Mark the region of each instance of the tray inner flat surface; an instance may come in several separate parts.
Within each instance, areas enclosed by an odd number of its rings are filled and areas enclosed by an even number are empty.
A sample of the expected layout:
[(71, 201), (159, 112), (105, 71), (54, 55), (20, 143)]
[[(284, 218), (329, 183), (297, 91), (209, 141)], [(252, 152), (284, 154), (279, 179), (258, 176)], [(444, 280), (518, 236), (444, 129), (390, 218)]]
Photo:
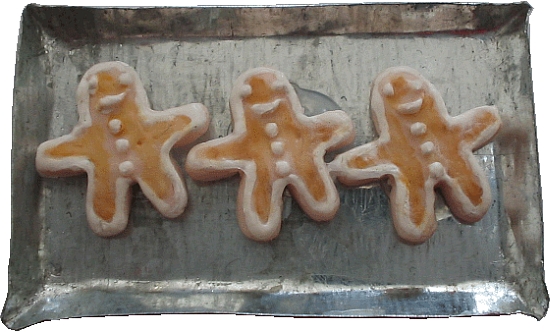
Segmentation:
[[(252, 9), (111, 9), (30, 7), (24, 12), (15, 90), (13, 170), (13, 225), (10, 293), (2, 319), (16, 328), (45, 319), (81, 315), (151, 312), (246, 312), (306, 315), (455, 315), (524, 312), (541, 318), (549, 302), (542, 277), (542, 259), (540, 194), (526, 20), (528, 6), (421, 6), (412, 9), (404, 5)], [(357, 134), (353, 147), (377, 138), (368, 108), (372, 81), (379, 72), (391, 66), (407, 65), (418, 70), (439, 89), (452, 116), (480, 105), (498, 105), (505, 126), (495, 141), (475, 153), (490, 180), (494, 201), (488, 214), (474, 226), (457, 223), (440, 200), (437, 205), (439, 227), (431, 240), (415, 247), (399, 241), (392, 226), (387, 197), (380, 186), (351, 189), (339, 186), (342, 205), (335, 219), (326, 224), (311, 221), (289, 197), (285, 198), (285, 211), (281, 235), (271, 243), (257, 243), (244, 238), (237, 224), (235, 210), (238, 177), (201, 185), (184, 175), (191, 199), (183, 216), (166, 221), (135, 187), (128, 231), (114, 239), (97, 238), (86, 225), (84, 198), (87, 178), (41, 179), (34, 170), (35, 148), (43, 141), (69, 133), (77, 120), (75, 91), (82, 74), (96, 62), (121, 60), (135, 68), (144, 84), (153, 109), (162, 110), (195, 101), (205, 104), (213, 117), (210, 130), (204, 139), (225, 136), (232, 129), (228, 101), (234, 79), (251, 67), (268, 66), (284, 72), (294, 85), (308, 115), (339, 107), (352, 117)], [(306, 17), (299, 29), (276, 20), (300, 14)], [(393, 26), (371, 11), (376, 7), (399, 18)], [(248, 29), (267, 16), (269, 30)], [(186, 149), (172, 153), (178, 164), (183, 165)], [(415, 23), (423, 17), (433, 17), (426, 26)], [(492, 27), (481, 23), (489, 15), (494, 18)], [(226, 30), (227, 22), (238, 22), (233, 31)], [(335, 12), (333, 26), (325, 22)], [(356, 15), (346, 22), (344, 12)], [(371, 18), (364, 25), (360, 15)], [(185, 21), (190, 17), (199, 17), (198, 21)]]

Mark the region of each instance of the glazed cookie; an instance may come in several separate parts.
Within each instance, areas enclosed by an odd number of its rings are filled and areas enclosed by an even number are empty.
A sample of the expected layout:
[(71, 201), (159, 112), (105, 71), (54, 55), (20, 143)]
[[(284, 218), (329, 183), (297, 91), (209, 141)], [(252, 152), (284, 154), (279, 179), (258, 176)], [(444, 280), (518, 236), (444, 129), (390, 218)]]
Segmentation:
[(240, 172), (242, 177), (237, 202), (237, 213), (240, 226), (244, 234), (253, 240), (268, 241), (276, 237), (280, 230), (283, 191), (287, 188), (302, 208), (313, 220), (326, 221), (333, 218), (339, 206), (339, 196), (323, 158), (326, 151), (340, 147), (351, 142), (354, 136), (353, 126), (349, 117), (342, 111), (329, 111), (313, 117), (306, 116), (293, 87), (281, 72), (265, 68), (255, 68), (244, 73), (237, 80), (233, 89), (230, 102), (234, 131), (225, 137), (202, 143), (194, 147), (187, 156), (186, 169), (189, 175), (196, 180), (210, 181), (228, 177)]
[(391, 188), (389, 195), (392, 215), (397, 233), (404, 240), (413, 243), (420, 243), (428, 239), (434, 232), (437, 226), (434, 209), (435, 189), (439, 189), (452, 213), (460, 222), (471, 223), (479, 221), (488, 210), (491, 203), (491, 194), (489, 184), (483, 170), (478, 164), (472, 152), (486, 144), (495, 136), (501, 124), (497, 108), (490, 106), (478, 107), (456, 117), (450, 117), (441, 96), (432, 84), (415, 71), (406, 67), (389, 68), (379, 75), (374, 82), (371, 95), (371, 112), (379, 137), (376, 141), (357, 147), (338, 156), (328, 167), (341, 183), (353, 186), (363, 185), (378, 179), (388, 178)]
[(174, 145), (182, 145), (192, 142), (207, 130), (209, 118), (206, 108), (201, 104), (195, 103), (163, 111), (151, 111), (142, 83), (133, 68), (121, 62), (108, 62), (95, 65), (86, 72), (77, 88), (77, 96), (79, 121), (70, 134), (44, 142), (38, 148), (36, 158), (36, 168), (41, 175), (49, 177), (69, 176), (86, 172), (88, 176), (86, 200), (86, 210), (90, 228), (99, 236), (113, 236), (123, 231), (127, 226), (131, 197), (130, 186), (135, 183), (139, 184), (144, 194), (163, 215), (170, 218), (180, 215), (187, 204), (187, 193), (177, 167), (170, 157), (170, 151)]

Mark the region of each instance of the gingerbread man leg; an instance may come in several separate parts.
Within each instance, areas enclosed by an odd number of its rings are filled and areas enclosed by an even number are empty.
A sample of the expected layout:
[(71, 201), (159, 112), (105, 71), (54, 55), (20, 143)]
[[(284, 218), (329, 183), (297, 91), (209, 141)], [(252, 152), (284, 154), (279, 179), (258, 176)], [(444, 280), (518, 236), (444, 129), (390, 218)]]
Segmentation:
[(269, 241), (278, 235), (281, 227), (281, 217), (283, 201), (282, 201), (284, 186), (277, 182), (285, 181), (280, 179), (273, 182), (260, 180), (270, 173), (268, 169), (256, 169), (252, 165), (249, 169), (243, 173), (242, 180), (239, 189), (239, 194), (237, 198), (237, 215), (242, 232), (248, 237), (258, 241)]
[(86, 198), (87, 202), (86, 207), (86, 211), (89, 227), (97, 234), (104, 236), (110, 236), (118, 234), (126, 229), (128, 222), (130, 207), (130, 187), (132, 183), (130, 180), (123, 178), (115, 179), (111, 182), (97, 180), (102, 176), (95, 175), (105, 170), (98, 169), (89, 172), (88, 184)]
[[(389, 195), (392, 215), (394, 227), (398, 236), (406, 242), (417, 243), (419, 239), (425, 239), (430, 237), (435, 231), (437, 227), (437, 223), (435, 218), (434, 203), (435, 201), (434, 184), (431, 180), (424, 183), (419, 183), (418, 179), (405, 179), (403, 174), (396, 174), (391, 176), (389, 180), (391, 189)], [(411, 182), (417, 182), (415, 186), (410, 186)]]

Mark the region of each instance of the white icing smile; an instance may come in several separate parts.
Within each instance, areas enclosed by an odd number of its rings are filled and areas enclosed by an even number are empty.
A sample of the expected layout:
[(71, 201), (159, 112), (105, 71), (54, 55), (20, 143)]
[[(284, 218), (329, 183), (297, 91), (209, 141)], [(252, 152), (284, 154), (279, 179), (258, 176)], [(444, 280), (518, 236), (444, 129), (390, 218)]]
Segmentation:
[(126, 92), (125, 92), (115, 95), (109, 95), (102, 98), (101, 98), (99, 102), (101, 107), (109, 107), (119, 103), (125, 98)]
[(424, 99), (420, 98), (418, 99), (408, 103), (400, 104), (397, 108), (397, 109), (400, 113), (407, 114), (413, 114), (419, 111), (422, 105)]
[(272, 111), (276, 109), (279, 105), (282, 100), (283, 99), (277, 99), (272, 102), (266, 103), (261, 103), (252, 105), (251, 108), (253, 111), (261, 115)]

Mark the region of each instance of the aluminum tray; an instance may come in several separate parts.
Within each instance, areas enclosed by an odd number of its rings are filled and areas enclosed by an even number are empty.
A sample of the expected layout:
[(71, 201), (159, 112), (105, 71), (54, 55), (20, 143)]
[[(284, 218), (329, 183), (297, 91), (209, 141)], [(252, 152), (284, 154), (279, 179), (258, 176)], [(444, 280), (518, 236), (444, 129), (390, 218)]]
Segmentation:
[[(16, 69), (13, 126), (12, 180), (12, 230), (8, 296), (1, 319), (9, 328), (19, 329), (43, 320), (67, 317), (119, 314), (181, 312), (224, 312), (303, 316), (394, 316), (417, 317), (503, 314), (520, 312), (541, 319), (546, 313), (549, 301), (543, 275), (540, 182), (534, 119), (527, 18), (531, 7), (525, 3), (504, 5), (412, 4), (252, 8), (105, 8), (27, 6), (23, 13)], [(386, 197), (380, 188), (340, 188), (342, 207), (334, 220), (323, 225), (309, 220), (289, 198), (281, 233), (272, 243), (256, 243), (243, 237), (235, 219), (236, 178), (202, 186), (186, 177), (191, 199), (184, 216), (168, 221), (155, 211), (139, 190), (135, 190), (129, 230), (112, 240), (96, 237), (86, 225), (84, 207), (85, 177), (42, 179), (35, 171), (34, 160), (37, 144), (69, 132), (77, 120), (75, 90), (81, 76), (93, 63), (121, 60), (136, 68), (146, 88), (153, 109), (164, 109), (191, 102), (204, 102), (213, 116), (211, 136), (225, 135), (230, 129), (228, 98), (235, 78), (249, 68), (268, 65), (284, 72), (297, 87), (302, 103), (310, 114), (339, 107), (349, 113), (357, 127), (355, 146), (376, 138), (368, 109), (370, 84), (376, 75), (389, 66), (406, 65), (417, 69), (435, 85), (442, 94), (452, 116), (479, 105), (494, 104), (500, 108), (504, 126), (494, 142), (476, 153), (489, 178), (495, 200), (484, 220), (470, 227), (454, 221), (442, 203), (438, 208), (439, 228), (433, 237), (423, 245), (411, 246), (399, 241), (393, 231)], [(185, 150), (174, 154), (183, 165)]]

